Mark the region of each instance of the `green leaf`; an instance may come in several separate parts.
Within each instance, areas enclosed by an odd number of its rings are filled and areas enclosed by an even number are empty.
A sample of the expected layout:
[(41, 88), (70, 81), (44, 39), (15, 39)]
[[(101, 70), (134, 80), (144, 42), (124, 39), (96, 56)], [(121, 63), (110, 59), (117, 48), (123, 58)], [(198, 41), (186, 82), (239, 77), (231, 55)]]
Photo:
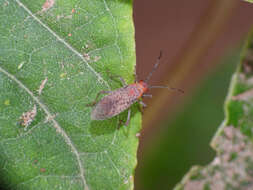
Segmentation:
[(127, 113), (125, 112), (111, 119), (103, 121), (91, 121), (90, 116), (92, 108), (85, 105), (94, 100), (98, 92), (102, 90), (112, 90), (120, 87), (119, 82), (109, 79), (107, 69), (113, 74), (119, 74), (128, 82), (133, 82), (133, 76), (135, 64), (135, 51), (134, 30), (132, 18), (132, 2), (116, 0), (40, 0), (36, 1), (24, 0), (0, 0), (0, 124), (0, 182), (12, 189), (104, 189), (133, 189), (133, 174), (136, 163), (136, 155), (138, 143), (137, 133), (139, 132), (141, 124), (141, 117), (136, 104), (132, 110), (131, 122), (127, 128), (120, 124), (120, 120), (125, 121)]
[(253, 0), (243, 0), (251, 3), (253, 3)]
[(252, 31), (241, 55), (241, 62), (238, 67), (237, 70), (232, 79), (227, 99), (225, 103), (225, 110), (226, 116), (224, 121), (221, 125), (212, 141), (211, 145), (217, 152), (217, 154), (213, 161), (208, 165), (204, 167), (194, 166), (186, 175), (180, 184), (175, 187), (176, 190), (187, 189), (192, 189), (196, 190), (203, 189), (251, 189), (253, 182), (252, 178), (253, 174), (253, 122), (252, 118), (253, 114), (253, 81), (252, 83), (253, 75), (253, 33)]

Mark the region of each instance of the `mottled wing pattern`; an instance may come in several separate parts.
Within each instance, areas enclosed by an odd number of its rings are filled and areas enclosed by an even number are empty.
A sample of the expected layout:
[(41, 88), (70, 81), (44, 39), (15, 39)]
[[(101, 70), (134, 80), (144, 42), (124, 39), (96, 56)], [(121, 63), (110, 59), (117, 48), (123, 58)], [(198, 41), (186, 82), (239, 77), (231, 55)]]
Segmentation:
[(97, 103), (92, 111), (91, 115), (91, 119), (94, 120), (102, 120), (113, 117), (113, 116), (117, 115), (128, 108), (135, 102), (136, 102), (138, 98), (140, 93), (138, 89), (137, 89), (133, 86), (130, 85), (116, 90), (104, 97)]

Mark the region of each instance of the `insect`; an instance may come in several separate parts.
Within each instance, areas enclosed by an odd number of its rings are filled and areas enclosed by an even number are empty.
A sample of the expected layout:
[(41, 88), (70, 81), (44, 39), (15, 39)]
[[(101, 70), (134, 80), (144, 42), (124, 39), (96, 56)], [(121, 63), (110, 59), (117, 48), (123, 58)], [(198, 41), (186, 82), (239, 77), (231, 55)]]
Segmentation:
[[(148, 82), (151, 77), (153, 73), (157, 68), (160, 63), (161, 55), (162, 57), (162, 52), (160, 52), (160, 54), (154, 67), (145, 80), (141, 80), (132, 84), (127, 85), (122, 77), (118, 76), (120, 80), (123, 85), (123, 87), (115, 90), (113, 91), (100, 91), (97, 95), (94, 102), (90, 104), (86, 104), (89, 106), (94, 106), (94, 107), (91, 113), (91, 119), (94, 120), (103, 120), (114, 117), (115, 116), (128, 109), (128, 113), (127, 120), (125, 124), (126, 126), (129, 124), (131, 112), (130, 106), (136, 102), (138, 102), (144, 107), (146, 107), (145, 103), (140, 99), (143, 97), (152, 97), (152, 95), (150, 94), (146, 94), (147, 91), (152, 88), (166, 88), (170, 90), (176, 90), (183, 93), (182, 89), (173, 88), (166, 86), (150, 86), (149, 87)], [(102, 94), (108, 94), (99, 101), (97, 101), (99, 97)]]

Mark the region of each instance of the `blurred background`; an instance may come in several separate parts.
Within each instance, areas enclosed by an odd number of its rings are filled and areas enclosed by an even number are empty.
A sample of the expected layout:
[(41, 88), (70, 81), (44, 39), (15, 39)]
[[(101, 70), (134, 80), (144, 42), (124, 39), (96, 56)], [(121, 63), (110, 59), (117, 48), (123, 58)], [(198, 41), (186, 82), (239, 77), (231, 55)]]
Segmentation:
[(241, 46), (246, 38), (248, 33), (253, 26), (253, 5), (241, 0), (197, 0), (193, 1), (185, 0), (154, 0), (134, 0), (134, 17), (136, 34), (137, 72), (138, 79), (144, 79), (151, 70), (161, 50), (163, 51), (163, 56), (159, 67), (152, 77), (149, 83), (153, 85), (168, 85), (182, 89), (186, 92), (182, 94), (177, 92), (157, 89), (152, 89), (153, 99), (147, 98), (143, 101), (149, 106), (144, 110), (143, 121), (143, 128), (141, 133), (138, 154), (138, 164), (135, 176), (135, 190), (164, 190), (172, 189), (182, 178), (192, 165), (204, 165), (210, 162), (215, 156), (215, 152), (210, 148), (209, 144), (218, 127), (224, 119), (223, 105), (232, 75), (239, 61)]

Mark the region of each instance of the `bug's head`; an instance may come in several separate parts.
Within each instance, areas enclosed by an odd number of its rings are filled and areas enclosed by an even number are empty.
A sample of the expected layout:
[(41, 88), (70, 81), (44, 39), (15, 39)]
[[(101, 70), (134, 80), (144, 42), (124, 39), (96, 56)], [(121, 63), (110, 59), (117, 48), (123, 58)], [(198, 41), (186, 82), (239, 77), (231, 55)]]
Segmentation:
[(138, 83), (141, 88), (143, 92), (144, 93), (148, 91), (148, 87), (149, 88), (147, 83), (142, 80), (141, 79)]

